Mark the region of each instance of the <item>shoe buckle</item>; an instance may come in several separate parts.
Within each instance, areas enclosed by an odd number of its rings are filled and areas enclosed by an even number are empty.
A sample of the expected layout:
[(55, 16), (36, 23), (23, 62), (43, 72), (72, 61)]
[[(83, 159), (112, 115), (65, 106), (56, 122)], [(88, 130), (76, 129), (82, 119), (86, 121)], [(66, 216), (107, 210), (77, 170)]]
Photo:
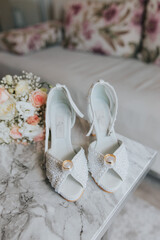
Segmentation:
[(112, 154), (106, 154), (104, 157), (104, 162), (109, 165), (112, 166), (115, 164), (116, 160), (116, 156)]
[(71, 171), (73, 167), (73, 162), (70, 160), (64, 160), (62, 164), (62, 170), (65, 171)]

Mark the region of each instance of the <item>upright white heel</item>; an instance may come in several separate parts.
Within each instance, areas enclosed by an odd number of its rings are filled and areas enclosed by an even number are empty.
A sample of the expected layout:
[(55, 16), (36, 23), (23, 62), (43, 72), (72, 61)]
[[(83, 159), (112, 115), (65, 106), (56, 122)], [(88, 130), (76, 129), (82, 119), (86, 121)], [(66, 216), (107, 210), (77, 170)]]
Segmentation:
[[(79, 110), (75, 104), (72, 99), (69, 91), (66, 86), (58, 84), (50, 91), (47, 101), (46, 114), (46, 138), (45, 142), (46, 164), (46, 173), (49, 180), (52, 186), (55, 190), (58, 193), (64, 198), (69, 201), (77, 201), (82, 195), (86, 187), (88, 176), (88, 170), (86, 157), (83, 148), (80, 148), (76, 153), (71, 142), (71, 130), (75, 123), (76, 118), (76, 114), (83, 118), (83, 114)], [(48, 149), (49, 130), (51, 130), (51, 145), (50, 149)]]
[(116, 191), (123, 182), (127, 176), (128, 162), (126, 150), (123, 142), (117, 139), (114, 129), (114, 124), (116, 119), (118, 104), (117, 96), (115, 91), (112, 86), (108, 83), (100, 80), (91, 87), (88, 99), (88, 114), (91, 125), (91, 127), (87, 135), (88, 137), (92, 132), (94, 128), (97, 140), (91, 143), (88, 150), (89, 171), (90, 171), (93, 178), (99, 187), (103, 190), (107, 192), (112, 192)]

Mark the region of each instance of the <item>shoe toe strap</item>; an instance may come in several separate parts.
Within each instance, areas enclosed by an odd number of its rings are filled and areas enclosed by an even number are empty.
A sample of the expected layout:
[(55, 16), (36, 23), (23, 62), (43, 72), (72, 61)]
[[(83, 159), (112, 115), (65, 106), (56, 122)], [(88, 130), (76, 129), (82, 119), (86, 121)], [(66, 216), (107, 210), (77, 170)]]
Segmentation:
[(95, 150), (90, 148), (89, 151), (89, 168), (92, 175), (96, 182), (98, 183), (103, 175), (110, 169), (113, 169), (123, 181), (125, 180), (127, 173), (128, 165), (128, 161), (127, 154), (124, 143), (122, 143), (119, 139), (119, 148), (112, 154), (108, 154), (104, 155), (95, 151)]
[(56, 158), (47, 151), (46, 156), (46, 173), (49, 180), (52, 186), (59, 193), (61, 186), (65, 181), (68, 175), (70, 174), (75, 180), (81, 184), (83, 188), (86, 188), (86, 185), (88, 177), (88, 173), (87, 162), (83, 148), (81, 148), (79, 152), (74, 156), (72, 160), (65, 160), (63, 161)]
[(126, 180), (125, 179), (127, 175), (128, 165), (128, 161), (127, 152), (125, 146), (123, 142), (119, 141), (120, 146), (119, 147), (114, 153), (114, 154), (116, 157), (116, 163), (113, 167), (113, 170), (119, 175), (122, 180)]

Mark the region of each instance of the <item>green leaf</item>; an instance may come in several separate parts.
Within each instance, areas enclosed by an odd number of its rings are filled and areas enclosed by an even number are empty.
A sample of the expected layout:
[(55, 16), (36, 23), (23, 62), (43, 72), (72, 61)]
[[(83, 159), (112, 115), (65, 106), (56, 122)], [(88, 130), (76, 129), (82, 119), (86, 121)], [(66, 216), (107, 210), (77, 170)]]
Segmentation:
[(120, 31), (116, 31), (118, 32), (114, 31), (115, 36), (116, 35), (123, 35), (128, 33), (130, 31), (128, 30), (124, 30)]
[(134, 50), (131, 51), (134, 53), (129, 56), (135, 58), (136, 58), (139, 48), (139, 44), (137, 44), (133, 42), (129, 42), (130, 47)]
[(119, 23), (123, 22), (128, 16), (130, 13), (130, 9), (128, 9), (124, 16), (123, 15), (119, 21)]
[(125, 45), (123, 40), (122, 39), (118, 39), (117, 42), (119, 46), (124, 47)]
[(100, 31), (100, 34), (110, 46), (115, 52), (116, 50), (116, 48), (112, 39), (108, 34), (103, 31)]
[(147, 48), (143, 48), (141, 52), (142, 56), (142, 58), (145, 62), (149, 63), (153, 62), (157, 59), (158, 55), (159, 57), (160, 51), (158, 47), (154, 50), (148, 50)]
[(40, 90), (47, 93), (47, 88), (40, 88)]

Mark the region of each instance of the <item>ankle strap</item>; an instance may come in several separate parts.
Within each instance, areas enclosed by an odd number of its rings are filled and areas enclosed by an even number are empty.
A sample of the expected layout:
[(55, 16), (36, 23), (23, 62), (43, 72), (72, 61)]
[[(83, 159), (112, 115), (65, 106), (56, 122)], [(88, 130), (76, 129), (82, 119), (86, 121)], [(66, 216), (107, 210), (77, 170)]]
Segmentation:
[(107, 82), (104, 82), (106, 81), (100, 79), (100, 80), (91, 87), (89, 97), (89, 104), (91, 109), (92, 115), (92, 121), (91, 126), (89, 130), (89, 131), (86, 136), (90, 136), (93, 130), (95, 121), (95, 114), (94, 112), (92, 103), (91, 98), (92, 91), (94, 87), (98, 84), (100, 84), (104, 85), (106, 94), (110, 102), (110, 108), (112, 115), (112, 121), (110, 123), (107, 133), (107, 135), (110, 135), (114, 126), (114, 125), (116, 118), (118, 106), (118, 101), (116, 93), (113, 87)]
[(70, 104), (76, 113), (79, 117), (83, 118), (84, 116), (80, 110), (78, 108), (72, 98), (68, 89), (65, 85), (57, 84), (56, 83), (56, 88), (63, 88), (65, 91), (67, 96), (70, 103)]
[(50, 127), (48, 116), (49, 112), (48, 113), (49, 109), (49, 106), (50, 96), (52, 96), (52, 94), (55, 89), (62, 88), (64, 91), (66, 95), (71, 106), (71, 110), (73, 113), (74, 114), (76, 113), (79, 117), (83, 118), (84, 116), (78, 108), (72, 98), (69, 91), (65, 85), (57, 84), (56, 85), (54, 88), (52, 88), (48, 95), (47, 103), (46, 112), (46, 129), (45, 146), (45, 152), (47, 152), (48, 148), (49, 131)]

